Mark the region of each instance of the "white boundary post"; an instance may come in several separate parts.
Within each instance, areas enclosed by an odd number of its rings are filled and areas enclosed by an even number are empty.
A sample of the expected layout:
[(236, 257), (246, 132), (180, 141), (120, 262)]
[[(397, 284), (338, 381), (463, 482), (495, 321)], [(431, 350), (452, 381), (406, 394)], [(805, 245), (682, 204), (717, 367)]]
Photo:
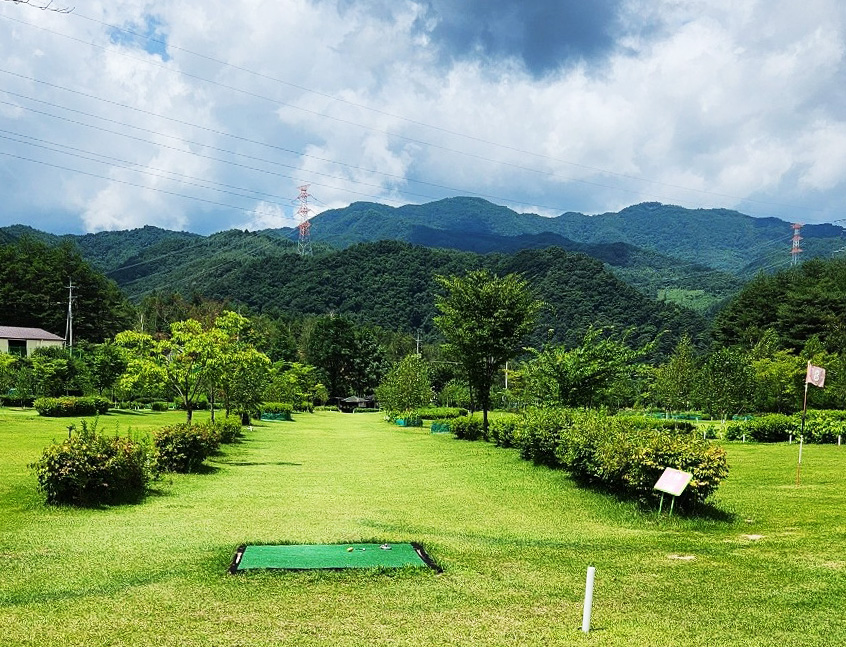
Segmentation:
[(590, 566), (587, 571), (585, 595), (584, 604), (582, 626), (581, 631), (588, 634), (590, 628), (591, 615), (592, 609), (593, 595), (595, 576), (595, 567)]

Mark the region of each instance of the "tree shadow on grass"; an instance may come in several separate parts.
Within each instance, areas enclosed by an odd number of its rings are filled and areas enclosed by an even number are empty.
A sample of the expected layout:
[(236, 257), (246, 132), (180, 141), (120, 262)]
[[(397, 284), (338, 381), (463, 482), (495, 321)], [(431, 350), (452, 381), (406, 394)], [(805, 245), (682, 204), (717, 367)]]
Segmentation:
[[(648, 515), (658, 512), (660, 501), (660, 495), (655, 491), (652, 496), (639, 496), (635, 494), (630, 494), (611, 488), (605, 487), (600, 483), (571, 474), (569, 479), (581, 489), (601, 495), (619, 503), (633, 504), (641, 514)], [(679, 518), (689, 520), (696, 520), (732, 524), (737, 521), (737, 514), (721, 509), (709, 501), (701, 502), (682, 497), (672, 505), (673, 515)], [(672, 495), (666, 495), (663, 506), (663, 513), (670, 514)]]
[(124, 416), (144, 416), (149, 414), (149, 411), (134, 410), (114, 409), (110, 409), (106, 416), (112, 417), (113, 416), (117, 417)]
[[(126, 577), (84, 587), (75, 587), (67, 589), (13, 592), (0, 598), (0, 605), (7, 606), (16, 606), (59, 602), (67, 600), (75, 600), (90, 597), (113, 596), (123, 591), (156, 583), (174, 577), (173, 571), (165, 571), (156, 572), (147, 572), (127, 578)], [(48, 582), (38, 583), (45, 587), (54, 585), (62, 586), (61, 582)]]
[(301, 466), (303, 463), (297, 463), (280, 461), (272, 462), (238, 462), (234, 461), (230, 462), (224, 461), (217, 461), (220, 465), (237, 466)]

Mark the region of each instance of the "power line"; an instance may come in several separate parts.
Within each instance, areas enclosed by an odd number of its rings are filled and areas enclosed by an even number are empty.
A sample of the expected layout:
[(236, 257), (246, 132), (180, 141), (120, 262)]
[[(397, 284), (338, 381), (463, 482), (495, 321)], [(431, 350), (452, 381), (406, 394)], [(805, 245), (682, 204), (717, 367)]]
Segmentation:
[[(126, 106), (128, 109), (137, 110), (146, 114), (186, 125), (268, 148), (344, 167), (353, 170), (382, 176), (389, 179), (437, 188), (456, 193), (546, 209), (564, 211), (561, 207), (532, 204), (501, 196), (483, 193), (439, 184), (404, 176), (397, 175), (316, 156), (287, 148), (219, 131), (169, 117)], [(7, 94), (103, 121), (192, 145), (296, 170), (296, 166), (233, 151), (207, 144), (196, 142), (150, 129), (105, 117), (5, 90)], [(125, 132), (115, 131), (26, 106), (0, 100), (0, 104), (12, 106), (75, 124), (149, 144), (150, 140), (132, 136)], [(362, 186), (383, 189), (383, 186), (310, 170), (309, 174), (343, 181)], [(175, 148), (157, 142), (156, 146), (228, 164), (234, 164), (233, 162), (200, 154), (193, 151)], [(321, 185), (325, 187), (379, 200), (384, 199), (380, 196), (373, 195), (329, 185)], [(404, 190), (405, 195), (431, 200), (438, 199), (435, 196)], [(582, 181), (599, 187), (612, 188), (601, 184)], [(622, 190), (642, 196), (638, 191)], [(235, 164), (251, 170), (262, 170)], [(92, 95), (83, 95), (91, 98), (98, 99)], [(66, 90), (70, 92), (78, 92), (71, 89)], [(1, 68), (0, 72), (9, 73)]]
[[(576, 163), (529, 151), (409, 119), (337, 97), (255, 72), (190, 50), (170, 45), (172, 49), (176, 49), (230, 67), (334, 100), (385, 115), (390, 115), (400, 119), (442, 132), (524, 155), (625, 179), (717, 197), (727, 198), (747, 203), (815, 211), (807, 207), (754, 199), (673, 184)], [(570, 177), (502, 161), (406, 136), (386, 130), (369, 126), (277, 100), (260, 94), (225, 84), (159, 63), (152, 61), (148, 58), (134, 56), (119, 50), (119, 55), (165, 71), (170, 74), (177, 74), (255, 98), (292, 108), (315, 116), (401, 139), (413, 143), (487, 162), (563, 180), (643, 196), (647, 196), (647, 192)], [(9, 20), (105, 51), (107, 47), (87, 41), (38, 25), (6, 16)], [(87, 17), (85, 18), (116, 30), (136, 35), (135, 32)], [(491, 195), (495, 199), (515, 204), (529, 205), (529, 203)], [(167, 45), (166, 41), (144, 36), (145, 39)], [(551, 210), (557, 208), (541, 205), (530, 205)], [(476, 192), (465, 192), (475, 195), (483, 195)]]

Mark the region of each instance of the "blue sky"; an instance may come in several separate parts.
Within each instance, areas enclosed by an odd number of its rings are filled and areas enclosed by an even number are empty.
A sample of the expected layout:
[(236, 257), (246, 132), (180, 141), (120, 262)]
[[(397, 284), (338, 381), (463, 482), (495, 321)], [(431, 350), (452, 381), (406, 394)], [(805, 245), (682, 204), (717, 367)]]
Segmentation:
[(841, 221), (846, 203), (846, 5), (838, 0), (558, 0), (465, 0), (212, 0), (202, 3), (150, 0), (90, 1), (65, 15), (0, 0), (0, 226), (19, 222), (59, 234), (153, 226), (207, 233), (232, 228), (261, 229), (295, 224), (297, 187), (308, 183), (313, 213), (363, 200), (400, 206), (460, 195), (481, 196), (519, 211), (555, 215), (568, 211), (603, 213), (648, 200), (693, 207), (722, 207), (804, 223)]

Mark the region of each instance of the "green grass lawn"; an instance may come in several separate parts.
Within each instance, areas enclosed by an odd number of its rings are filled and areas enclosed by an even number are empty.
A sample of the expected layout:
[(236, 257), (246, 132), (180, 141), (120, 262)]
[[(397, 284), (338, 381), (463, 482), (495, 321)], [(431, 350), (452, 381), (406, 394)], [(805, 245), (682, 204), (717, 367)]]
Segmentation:
[[(298, 415), (295, 422), (262, 423), (210, 462), (208, 473), (165, 477), (143, 504), (97, 509), (45, 507), (28, 466), (52, 438), (62, 438), (72, 420), (38, 418), (34, 413), (0, 409), (0, 645), (74, 646), (457, 645), (771, 646), (846, 645), (846, 447), (805, 446), (801, 487), (794, 486), (797, 445), (728, 444), (732, 475), (717, 492), (716, 512), (706, 519), (667, 518), (574, 486), (564, 474), (521, 461), (515, 451), (386, 424), (378, 416), (322, 412)], [(421, 542), (445, 572), (422, 570), (226, 574), (234, 550), (241, 543), (413, 542)], [(184, 418), (184, 413), (112, 413), (100, 419), (100, 430), (142, 433)], [(579, 632), (586, 568), (597, 567), (593, 630), (587, 636)]]

